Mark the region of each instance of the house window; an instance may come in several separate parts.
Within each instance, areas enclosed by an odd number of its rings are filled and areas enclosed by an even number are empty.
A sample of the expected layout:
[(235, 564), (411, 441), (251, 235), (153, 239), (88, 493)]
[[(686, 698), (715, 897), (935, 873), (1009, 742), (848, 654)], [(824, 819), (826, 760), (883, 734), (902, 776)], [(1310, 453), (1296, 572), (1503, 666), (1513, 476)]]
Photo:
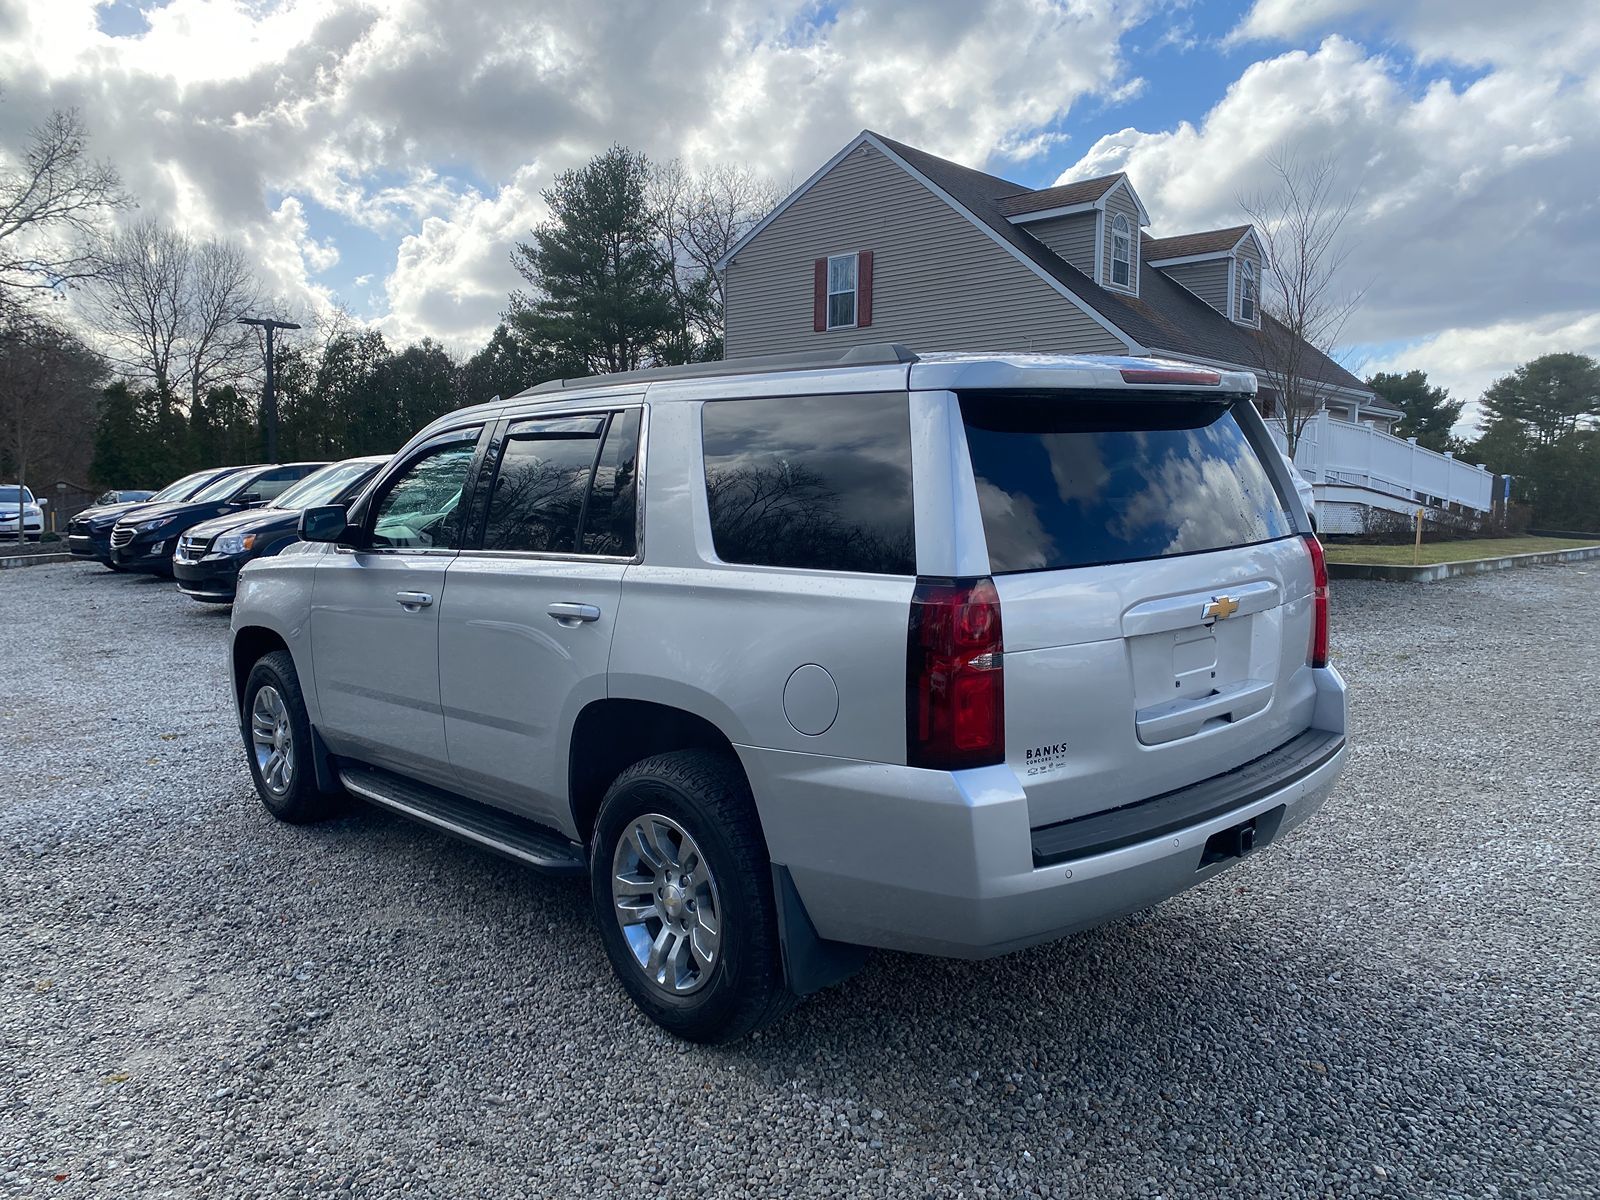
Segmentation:
[(1131, 226), (1125, 215), (1117, 214), (1112, 223), (1112, 249), (1111, 282), (1121, 286), (1131, 286), (1132, 270), (1132, 241)]
[(827, 265), (827, 329), (854, 327), (857, 323), (857, 254), (847, 254), (829, 257)]
[(1240, 321), (1255, 325), (1257, 318), (1258, 294), (1258, 285), (1256, 267), (1253, 261), (1247, 259), (1242, 262), (1241, 278)]

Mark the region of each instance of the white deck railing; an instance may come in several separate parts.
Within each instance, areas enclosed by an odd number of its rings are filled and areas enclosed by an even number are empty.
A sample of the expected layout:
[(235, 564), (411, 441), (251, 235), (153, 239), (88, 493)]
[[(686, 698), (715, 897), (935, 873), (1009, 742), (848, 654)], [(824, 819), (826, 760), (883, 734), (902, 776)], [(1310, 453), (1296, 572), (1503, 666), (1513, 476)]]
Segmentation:
[[(1366, 425), (1339, 420), (1320, 410), (1303, 428), (1294, 457), (1295, 466), (1313, 484), (1359, 486), (1409, 501), (1457, 504), (1481, 512), (1491, 509), (1495, 475), (1480, 465), (1470, 464), (1415, 444), (1415, 440), (1395, 437)], [(1281, 421), (1268, 421), (1281, 448), (1285, 445)]]

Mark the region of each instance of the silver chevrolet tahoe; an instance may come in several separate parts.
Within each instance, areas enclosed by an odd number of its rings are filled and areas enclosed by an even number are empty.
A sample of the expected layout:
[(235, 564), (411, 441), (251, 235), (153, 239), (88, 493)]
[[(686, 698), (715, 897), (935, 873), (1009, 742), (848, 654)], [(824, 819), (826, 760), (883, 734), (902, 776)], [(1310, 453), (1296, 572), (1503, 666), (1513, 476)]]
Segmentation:
[(559, 381), (442, 418), (411, 439), (352, 506), (307, 509), (298, 545), (243, 570), (232, 622), (231, 676), (249, 767), (268, 810), (291, 823), (325, 818), (350, 794), (551, 872), (587, 877), (602, 940), (621, 985), (652, 1019), (684, 1038), (723, 1042), (777, 1019), (801, 995), (848, 977), (871, 947), (977, 959), (1063, 936), (1195, 886), (1293, 830), (1326, 799), (1346, 759), (1345, 685), (1327, 661), (1327, 583), (1321, 547), (1252, 399), (1253, 377), (1160, 360), (1011, 354), (917, 354), (889, 345)]

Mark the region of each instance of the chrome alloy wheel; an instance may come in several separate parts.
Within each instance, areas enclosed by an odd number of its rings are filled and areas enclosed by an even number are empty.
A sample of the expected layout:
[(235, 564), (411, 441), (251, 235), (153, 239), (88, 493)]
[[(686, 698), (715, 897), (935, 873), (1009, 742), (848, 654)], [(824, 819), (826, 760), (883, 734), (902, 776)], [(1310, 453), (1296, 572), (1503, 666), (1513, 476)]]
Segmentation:
[(293, 736), (288, 709), (278, 690), (270, 684), (265, 684), (256, 692), (251, 711), (251, 736), (260, 776), (268, 790), (275, 796), (286, 796), (293, 782)]
[(612, 892), (616, 917), (637, 964), (654, 985), (673, 995), (694, 993), (710, 979), (720, 951), (722, 915), (715, 881), (697, 843), (681, 826), (666, 816), (651, 813), (635, 818), (624, 831), (613, 857)]

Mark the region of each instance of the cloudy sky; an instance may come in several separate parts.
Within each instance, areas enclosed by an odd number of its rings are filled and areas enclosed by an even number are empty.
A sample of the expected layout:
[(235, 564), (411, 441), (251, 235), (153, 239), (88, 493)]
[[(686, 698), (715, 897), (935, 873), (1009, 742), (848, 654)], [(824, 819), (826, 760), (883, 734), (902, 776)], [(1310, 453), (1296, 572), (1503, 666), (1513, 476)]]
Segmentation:
[(1369, 290), (1347, 333), (1359, 369), (1420, 366), (1465, 399), (1523, 358), (1555, 349), (1600, 353), (1600, 8), (1574, 0), (898, 0), (888, 2), (527, 0), (0, 0), (0, 148), (12, 149), (51, 106), (80, 106), (100, 152), (116, 161), (147, 213), (165, 214), (195, 233), (223, 233), (247, 243), (273, 290), (314, 306), (340, 303), (399, 342), (428, 334), (464, 351), (483, 341), (516, 282), (507, 251), (542, 215), (539, 193), (556, 173), (618, 140), (660, 158), (745, 163), (787, 184), (805, 176), (863, 126), (1035, 187), (1126, 168), (1164, 235), (1239, 221), (1238, 199), (1264, 184), (1264, 156), (1279, 147), (1336, 155), (1343, 178), (1360, 190), (1349, 282)]

